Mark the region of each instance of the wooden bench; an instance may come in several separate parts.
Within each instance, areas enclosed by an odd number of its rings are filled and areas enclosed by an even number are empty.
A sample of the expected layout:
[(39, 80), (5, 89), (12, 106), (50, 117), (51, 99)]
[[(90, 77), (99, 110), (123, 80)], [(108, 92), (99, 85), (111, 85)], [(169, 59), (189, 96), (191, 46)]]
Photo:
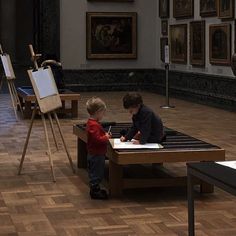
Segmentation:
[[(66, 89), (59, 89), (60, 99), (61, 97), (62, 103), (62, 108), (57, 112), (64, 114), (71, 114), (72, 119), (73, 118), (77, 118), (78, 116), (78, 102), (80, 98), (80, 94), (70, 91), (72, 90)], [(18, 95), (23, 109), (24, 117), (25, 118), (31, 118), (32, 112), (36, 98), (33, 90), (32, 87), (28, 86), (24, 86), (22, 87), (18, 87), (17, 90)], [(70, 102), (70, 107), (66, 107), (66, 102)]]
[[(107, 156), (109, 159), (109, 180), (108, 185), (111, 196), (120, 196), (123, 189), (155, 187), (160, 186), (167, 186), (186, 185), (187, 183), (186, 176), (171, 176), (168, 170), (164, 166), (160, 168), (160, 171), (165, 172), (162, 176), (160, 173), (158, 178), (154, 175), (148, 178), (133, 178), (128, 175), (128, 179), (124, 174), (124, 167), (128, 165), (142, 164), (165, 163), (191, 162), (194, 161), (214, 161), (225, 160), (225, 150), (219, 147), (171, 129), (165, 128), (167, 135), (166, 140), (161, 144), (165, 147), (162, 149), (148, 150), (143, 149), (135, 150), (114, 150), (110, 144), (108, 146)], [(86, 168), (87, 164), (86, 157), (87, 153), (86, 148), (87, 137), (84, 124), (80, 124), (73, 127), (73, 132), (77, 137), (77, 147), (78, 145), (77, 159), (79, 168)], [(115, 123), (112, 127), (111, 131), (113, 135), (113, 138), (119, 138), (121, 129), (126, 129), (130, 127), (131, 123)], [(213, 186), (203, 182), (200, 182), (201, 190), (203, 192), (213, 192)]]

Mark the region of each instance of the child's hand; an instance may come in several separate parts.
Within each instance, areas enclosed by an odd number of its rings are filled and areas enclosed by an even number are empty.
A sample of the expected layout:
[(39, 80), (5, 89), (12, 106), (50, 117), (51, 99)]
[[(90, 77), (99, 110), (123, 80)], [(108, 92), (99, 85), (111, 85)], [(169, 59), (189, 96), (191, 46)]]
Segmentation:
[(125, 142), (126, 140), (127, 139), (123, 136), (121, 136), (120, 139), (121, 142)]
[(109, 133), (105, 133), (105, 135), (109, 140), (112, 136), (111, 132), (110, 131)]
[(140, 144), (140, 141), (138, 140), (133, 140), (132, 143), (135, 144)]
[(138, 140), (140, 140), (141, 136), (141, 134), (139, 130), (134, 136), (133, 139)]

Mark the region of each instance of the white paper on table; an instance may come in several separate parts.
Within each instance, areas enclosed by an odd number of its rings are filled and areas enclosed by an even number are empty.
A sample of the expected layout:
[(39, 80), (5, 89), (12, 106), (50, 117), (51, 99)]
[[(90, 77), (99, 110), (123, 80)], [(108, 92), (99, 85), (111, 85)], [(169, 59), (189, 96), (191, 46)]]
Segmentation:
[[(15, 78), (15, 74), (14, 74), (12, 65), (10, 59), (9, 55), (1, 55), (1, 57), (2, 63), (4, 68), (5, 76), (11, 78)], [(13, 75), (12, 73), (13, 71)]]
[(223, 161), (221, 162), (215, 162), (218, 164), (229, 167), (235, 169), (236, 169), (236, 161)]
[(54, 78), (52, 74), (48, 69), (39, 68), (37, 71), (33, 71), (32, 74), (33, 79), (35, 82), (36, 86), (38, 90), (40, 99), (54, 95), (58, 94), (58, 92), (57, 87), (56, 87)]
[(131, 142), (121, 142), (119, 138), (111, 140), (110, 141), (112, 145), (113, 149), (159, 149), (164, 147), (161, 144), (155, 143), (137, 144), (133, 144), (131, 140)]

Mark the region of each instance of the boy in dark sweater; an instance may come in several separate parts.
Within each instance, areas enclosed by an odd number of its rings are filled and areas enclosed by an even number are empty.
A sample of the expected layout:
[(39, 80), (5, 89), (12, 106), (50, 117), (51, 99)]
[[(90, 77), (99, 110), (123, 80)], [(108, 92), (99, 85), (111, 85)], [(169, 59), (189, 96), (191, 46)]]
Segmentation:
[(87, 145), (88, 157), (87, 155), (88, 170), (90, 182), (90, 195), (92, 199), (107, 199), (108, 197), (107, 192), (100, 188), (100, 184), (104, 176), (105, 162), (105, 156), (107, 149), (107, 143), (110, 137), (111, 139), (111, 134), (104, 131), (99, 121), (101, 121), (104, 115), (106, 110), (106, 106), (104, 102), (99, 98), (94, 97), (89, 99), (86, 104), (88, 112), (90, 116), (88, 120), (86, 125), (87, 137)]
[(143, 101), (141, 95), (137, 93), (127, 93), (123, 98), (123, 107), (128, 110), (132, 117), (133, 124), (128, 133), (120, 138), (121, 141), (126, 141), (134, 139), (133, 143), (136, 144), (155, 143), (159, 143), (163, 140), (164, 136), (163, 124), (162, 121), (159, 116), (155, 114), (152, 110), (143, 104)]

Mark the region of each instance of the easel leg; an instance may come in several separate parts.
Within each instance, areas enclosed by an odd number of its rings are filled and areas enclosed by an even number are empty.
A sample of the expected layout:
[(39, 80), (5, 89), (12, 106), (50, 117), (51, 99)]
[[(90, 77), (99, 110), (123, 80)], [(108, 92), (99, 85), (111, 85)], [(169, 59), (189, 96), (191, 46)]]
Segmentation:
[(11, 82), (13, 81), (7, 81), (9, 91), (11, 98), (14, 111), (16, 119), (18, 119), (15, 102), (14, 93), (13, 92)]
[(55, 132), (55, 131), (52, 119), (51, 114), (52, 113), (48, 113), (49, 123), (50, 121), (50, 126), (52, 131), (53, 137), (55, 144), (57, 150), (59, 150), (59, 148), (56, 137)]
[(51, 170), (54, 183), (55, 182), (56, 182), (54, 171), (53, 166), (53, 162), (51, 154), (51, 150), (50, 147), (48, 134), (47, 130), (46, 121), (44, 115), (45, 114), (41, 114), (41, 116), (43, 123), (45, 136), (47, 144), (48, 152), (49, 159), (50, 163)]
[(20, 110), (22, 115), (23, 115), (23, 110), (21, 104), (21, 102), (17, 93), (17, 91), (14, 83), (12, 81), (12, 85), (13, 93), (15, 98), (16, 104), (16, 108), (17, 110), (17, 106), (18, 106)]
[(33, 124), (37, 108), (36, 104), (35, 106), (32, 114), (31, 121), (27, 136), (23, 151), (21, 159), (19, 168), (18, 173), (20, 176), (21, 172), (22, 169), (25, 156), (28, 145), (29, 140)]
[(59, 120), (57, 116), (56, 112), (53, 112), (54, 117), (56, 121), (59, 131), (59, 132), (61, 136), (62, 141), (67, 154), (68, 159), (70, 163), (73, 173), (75, 173), (75, 170), (73, 164), (72, 159), (70, 155), (65, 141), (60, 125)]

